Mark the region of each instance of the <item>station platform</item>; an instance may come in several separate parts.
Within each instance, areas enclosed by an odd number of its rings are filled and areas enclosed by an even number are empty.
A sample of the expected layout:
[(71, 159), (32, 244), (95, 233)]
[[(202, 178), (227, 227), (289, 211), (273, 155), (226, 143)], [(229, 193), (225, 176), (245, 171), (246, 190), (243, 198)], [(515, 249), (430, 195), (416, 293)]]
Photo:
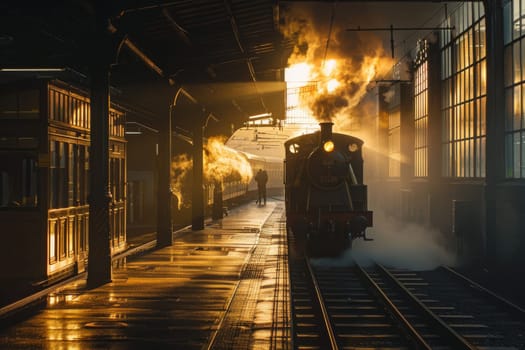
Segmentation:
[(202, 231), (181, 230), (177, 233), (171, 246), (147, 252), (135, 257), (125, 258), (114, 263), (112, 282), (94, 289), (87, 289), (85, 278), (66, 285), (47, 297), (47, 302), (34, 315), (0, 329), (0, 349), (259, 349), (283, 349), (289, 347), (290, 319), (288, 308), (288, 282), (286, 234), (284, 218), (284, 202), (277, 198), (260, 207), (252, 203), (234, 209), (223, 219), (208, 222)]

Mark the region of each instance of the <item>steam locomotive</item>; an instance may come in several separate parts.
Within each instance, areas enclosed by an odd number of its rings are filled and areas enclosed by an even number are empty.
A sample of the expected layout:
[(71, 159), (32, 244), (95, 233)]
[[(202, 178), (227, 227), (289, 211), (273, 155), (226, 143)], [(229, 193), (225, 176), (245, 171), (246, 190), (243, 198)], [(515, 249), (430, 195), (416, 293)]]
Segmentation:
[(367, 209), (367, 187), (363, 183), (363, 166), (362, 149), (363, 141), (353, 136), (332, 132), (333, 122), (320, 123), (321, 131), (292, 138), (285, 142), (285, 194), (287, 225), (292, 231), (298, 243), (302, 243), (310, 256), (336, 256), (352, 246), (352, 240), (359, 238), (369, 240), (366, 236), (366, 228), (373, 225), (373, 213)]

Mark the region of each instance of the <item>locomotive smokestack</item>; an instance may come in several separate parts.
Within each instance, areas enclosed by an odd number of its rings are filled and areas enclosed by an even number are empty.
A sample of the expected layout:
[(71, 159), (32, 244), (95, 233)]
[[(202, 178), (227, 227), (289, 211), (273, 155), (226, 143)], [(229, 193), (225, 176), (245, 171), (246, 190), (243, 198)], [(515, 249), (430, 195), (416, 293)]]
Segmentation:
[(320, 134), (321, 137), (320, 142), (322, 145), (325, 141), (333, 139), (332, 138), (332, 129), (333, 123), (331, 122), (323, 122), (319, 124), (321, 129)]

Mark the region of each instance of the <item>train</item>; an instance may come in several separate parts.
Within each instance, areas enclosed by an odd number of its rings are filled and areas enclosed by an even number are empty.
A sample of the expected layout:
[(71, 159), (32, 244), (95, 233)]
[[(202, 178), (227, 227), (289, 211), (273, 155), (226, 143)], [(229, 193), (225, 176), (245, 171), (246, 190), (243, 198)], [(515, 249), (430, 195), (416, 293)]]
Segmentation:
[[(53, 78), (42, 78), (16, 81), (0, 86), (0, 223), (5, 234), (0, 250), (0, 277), (3, 284), (12, 288), (44, 285), (65, 277), (84, 271), (87, 262), (89, 223), (89, 211), (88, 196), (89, 192), (90, 124), (90, 101), (88, 89)], [(110, 206), (110, 241), (112, 255), (126, 249), (126, 156), (127, 146), (124, 127), (126, 111), (112, 102), (109, 114), (110, 187), (112, 199)]]
[(362, 153), (363, 141), (355, 136), (333, 132), (333, 122), (321, 122), (319, 131), (291, 138), (284, 143), (285, 151), (284, 180), (287, 227), (290, 229), (296, 240), (309, 256), (338, 256), (351, 247), (354, 240), (360, 238), (367, 240), (366, 229), (373, 225), (373, 212), (367, 209), (367, 187), (363, 182), (363, 157)]
[[(154, 153), (157, 135), (152, 133), (139, 135), (127, 135), (128, 147), (128, 170), (127, 227), (130, 232), (137, 233), (146, 233), (156, 229), (157, 205), (155, 195), (157, 186), (156, 179), (158, 175), (154, 162), (143, 149), (152, 148)], [(215, 217), (216, 204), (223, 207), (223, 213), (227, 214), (229, 208), (251, 200), (255, 201), (257, 194), (257, 187), (253, 178), (247, 183), (237, 174), (233, 174), (221, 179), (220, 188), (220, 203), (216, 203), (217, 198), (218, 183), (214, 180), (204, 179), (203, 186), (205, 217)], [(265, 154), (259, 155), (242, 149), (243, 145), (249, 145), (252, 141), (243, 139), (241, 143), (225, 144), (226, 148), (244, 158), (250, 165), (254, 173), (261, 168), (266, 170), (269, 176), (269, 181), (267, 185), (268, 196), (283, 195), (283, 166), (282, 157), (273, 157)], [(192, 182), (191, 176), (187, 176), (179, 183), (172, 185), (177, 188), (184, 199), (181, 204), (174, 191), (172, 207), (172, 219), (175, 226), (184, 226), (191, 223), (191, 212)], [(178, 135), (173, 139), (174, 149), (183, 154), (189, 154), (191, 150), (188, 146), (192, 142), (190, 137)]]

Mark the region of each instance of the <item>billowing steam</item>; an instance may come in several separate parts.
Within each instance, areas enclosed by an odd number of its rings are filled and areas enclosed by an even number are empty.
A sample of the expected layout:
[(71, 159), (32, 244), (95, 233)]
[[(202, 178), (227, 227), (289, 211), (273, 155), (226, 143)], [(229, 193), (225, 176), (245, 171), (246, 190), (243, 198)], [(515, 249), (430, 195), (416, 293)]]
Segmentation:
[[(233, 177), (240, 178), (241, 182), (249, 183), (253, 175), (252, 167), (244, 156), (234, 150), (224, 145), (225, 138), (220, 137), (207, 138), (207, 142), (204, 145), (204, 155), (203, 159), (204, 163), (204, 181), (218, 183), (222, 184), (223, 181)], [(186, 154), (182, 154), (173, 158), (171, 169), (172, 171), (172, 194), (177, 197), (179, 210), (184, 205), (189, 194), (183, 191), (184, 188), (188, 188), (187, 184), (192, 178), (192, 171), (193, 165), (191, 156)]]
[(297, 43), (288, 61), (289, 67), (286, 72), (286, 82), (295, 82), (295, 87), (300, 81), (304, 85), (315, 82), (316, 88), (314, 93), (300, 95), (306, 100), (301, 101), (310, 111), (318, 121), (332, 121), (339, 125), (339, 119), (346, 119), (359, 116), (353, 111), (366, 93), (368, 85), (375, 79), (386, 74), (392, 67), (393, 61), (384, 51), (381, 40), (369, 34), (365, 36), (361, 33), (353, 32), (347, 32), (334, 21), (328, 45), (327, 41), (330, 30), (328, 24), (320, 22), (307, 7), (295, 8), (287, 14), (283, 34)]
[(171, 168), (171, 189), (172, 195), (177, 198), (177, 209), (181, 209), (184, 202), (185, 195), (183, 193), (184, 184), (186, 180), (191, 177), (192, 166), (192, 160), (190, 156), (186, 154), (182, 154), (174, 157), (172, 161)]
[(387, 216), (380, 211), (374, 211), (374, 227), (367, 230), (367, 236), (375, 241), (355, 240), (352, 249), (347, 251), (342, 257), (331, 259), (315, 259), (314, 264), (333, 266), (348, 266), (355, 260), (360, 264), (366, 266), (376, 262), (391, 268), (418, 270), (431, 270), (441, 265), (452, 266), (456, 265), (456, 255), (453, 247), (447, 246), (445, 237), (437, 230), (413, 223), (405, 223), (393, 217)]
[(209, 138), (204, 148), (204, 174), (205, 180), (212, 181), (221, 181), (226, 178), (235, 174), (240, 176), (243, 182), (247, 183), (252, 179), (253, 174), (251, 166), (245, 157), (236, 151), (224, 145), (225, 138), (220, 137)]

